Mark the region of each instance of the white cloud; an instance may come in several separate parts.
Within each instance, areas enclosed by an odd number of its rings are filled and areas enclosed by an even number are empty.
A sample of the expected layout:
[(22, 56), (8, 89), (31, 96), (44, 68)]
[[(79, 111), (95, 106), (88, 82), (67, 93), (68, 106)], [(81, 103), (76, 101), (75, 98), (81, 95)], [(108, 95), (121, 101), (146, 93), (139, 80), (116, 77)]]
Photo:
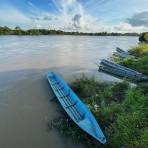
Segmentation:
[[(0, 6), (0, 21), (5, 23), (6, 25), (9, 24), (22, 25), (26, 26), (27, 25), (31, 28), (37, 28), (54, 29), (58, 29), (66, 31), (71, 31), (92, 32), (102, 32), (106, 31), (111, 32), (141, 32), (146, 31), (148, 30), (148, 26), (141, 26), (133, 25), (132, 23), (128, 22), (124, 22), (114, 25), (108, 24), (104, 24), (99, 17), (97, 18), (88, 14), (82, 4), (80, 3), (76, 0), (52, 0), (52, 5), (54, 8), (55, 6), (58, 13), (54, 13), (52, 12), (43, 10), (38, 7), (33, 3), (29, 1), (28, 2), (28, 6), (30, 10), (27, 16), (19, 10), (13, 6)], [(144, 13), (140, 13), (133, 15), (134, 21), (142, 15), (145, 22), (146, 19), (147, 21), (147, 12), (142, 12)], [(108, 0), (102, 0), (102, 2), (106, 2)]]
[[(66, 31), (73, 31), (92, 32), (100, 32), (104, 31), (113, 32), (142, 32), (148, 30), (148, 27), (140, 26), (134, 26), (132, 25), (128, 22), (124, 22), (114, 25), (109, 24), (105, 24), (101, 22), (101, 19), (97, 18), (97, 19), (94, 17), (90, 15), (85, 12), (85, 9), (82, 4), (81, 4), (76, 0), (52, 0), (53, 3), (59, 13), (58, 15), (52, 14), (52, 12), (45, 12), (41, 10), (39, 10), (33, 5), (35, 4), (31, 4), (36, 18), (35, 21), (37, 25), (35, 26), (40, 26), (41, 28), (60, 29)], [(109, 0), (103, 0), (100, 2), (106, 2)]]
[(29, 4), (31, 8), (32, 15), (31, 17), (34, 21), (36, 25), (34, 26), (40, 26), (40, 28), (50, 28), (52, 29), (54, 25), (55, 30), (56, 29), (61, 29), (67, 31), (77, 31), (90, 32), (96, 28), (93, 24), (97, 20), (85, 13), (87, 12), (84, 12), (84, 9), (82, 5), (75, 0), (62, 0), (60, 1), (52, 0), (54, 5), (58, 11), (60, 13), (57, 15), (51, 13), (53, 12), (46, 12), (42, 10), (39, 10), (34, 4), (30, 3)]
[(116, 25), (111, 28), (112, 31), (117, 32), (140, 32), (138, 33), (143, 32), (144, 32), (148, 30), (148, 28), (143, 26), (132, 26), (131, 24), (127, 23), (121, 23), (117, 25)]

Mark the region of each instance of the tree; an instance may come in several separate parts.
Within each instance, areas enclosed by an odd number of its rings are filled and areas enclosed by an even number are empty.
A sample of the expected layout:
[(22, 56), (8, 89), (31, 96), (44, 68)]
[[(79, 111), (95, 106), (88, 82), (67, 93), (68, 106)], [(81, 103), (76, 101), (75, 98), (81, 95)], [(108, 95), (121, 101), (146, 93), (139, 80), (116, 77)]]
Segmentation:
[(148, 42), (148, 32), (145, 32), (141, 34), (139, 38), (139, 41), (142, 42)]
[(17, 27), (16, 25), (15, 30), (21, 30), (21, 29), (18, 25)]

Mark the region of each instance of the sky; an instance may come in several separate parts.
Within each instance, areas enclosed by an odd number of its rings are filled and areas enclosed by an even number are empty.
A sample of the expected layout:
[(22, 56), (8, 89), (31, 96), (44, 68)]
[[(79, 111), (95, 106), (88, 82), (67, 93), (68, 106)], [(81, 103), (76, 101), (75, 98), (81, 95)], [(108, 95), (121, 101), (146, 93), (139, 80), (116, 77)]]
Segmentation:
[(129, 32), (141, 32), (148, 31), (148, 0), (0, 0), (0, 26), (7, 26), (13, 29), (15, 26), (19, 26), (23, 29), (29, 29), (34, 28), (43, 29), (41, 28), (48, 29), (53, 29), (67, 31), (95, 32), (101, 32), (105, 31), (110, 32), (122, 32), (120, 33)]

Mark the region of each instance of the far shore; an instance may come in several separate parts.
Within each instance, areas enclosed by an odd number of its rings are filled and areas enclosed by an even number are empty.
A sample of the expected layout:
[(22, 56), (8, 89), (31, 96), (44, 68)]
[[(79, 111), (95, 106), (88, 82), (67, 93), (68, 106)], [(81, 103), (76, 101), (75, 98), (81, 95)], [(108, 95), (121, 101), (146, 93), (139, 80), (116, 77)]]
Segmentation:
[(47, 29), (32, 29), (24, 30), (22, 29), (18, 26), (13, 29), (6, 26), (2, 27), (0, 25), (0, 35), (74, 35), (89, 36), (139, 36), (139, 33), (135, 33), (135, 32), (130, 33), (126, 32), (127, 33), (111, 32), (94, 32), (96, 33), (90, 32), (83, 32), (73, 31), (69, 32), (61, 30)]

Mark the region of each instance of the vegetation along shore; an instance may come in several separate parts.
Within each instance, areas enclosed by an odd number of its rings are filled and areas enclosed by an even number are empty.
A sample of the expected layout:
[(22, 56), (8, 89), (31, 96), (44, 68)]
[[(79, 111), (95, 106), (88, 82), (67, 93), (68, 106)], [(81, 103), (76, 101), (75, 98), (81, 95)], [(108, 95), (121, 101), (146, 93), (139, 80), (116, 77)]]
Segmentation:
[(117, 33), (111, 32), (113, 33), (104, 32), (92, 33), (76, 32), (68, 32), (60, 30), (56, 30), (44, 29), (32, 29), (24, 30), (22, 29), (18, 26), (13, 29), (10, 28), (6, 26), (2, 27), (0, 25), (0, 35), (83, 35), (98, 36), (139, 36), (139, 34), (137, 33)]
[[(86, 147), (93, 148), (103, 147), (106, 148), (131, 148), (133, 147), (138, 148), (142, 147), (143, 148), (147, 148), (148, 142), (148, 131), (147, 104), (148, 96), (147, 92), (148, 88), (148, 83), (139, 83), (133, 87), (126, 81), (115, 83), (110, 83), (98, 81), (93, 78), (88, 78), (84, 75), (83, 77), (72, 82), (71, 85), (72, 88), (75, 92), (83, 101), (88, 107), (95, 116), (103, 131), (107, 139), (107, 143), (104, 145), (102, 145), (79, 129), (70, 119), (68, 119), (67, 115), (62, 116), (59, 121), (59, 118), (51, 121), (49, 123), (50, 128), (58, 129), (61, 134), (71, 137), (76, 142), (83, 143)], [(139, 44), (139, 45), (128, 50), (132, 56), (124, 59), (114, 56), (112, 58), (115, 62), (143, 73), (143, 74), (148, 75), (148, 44)]]

